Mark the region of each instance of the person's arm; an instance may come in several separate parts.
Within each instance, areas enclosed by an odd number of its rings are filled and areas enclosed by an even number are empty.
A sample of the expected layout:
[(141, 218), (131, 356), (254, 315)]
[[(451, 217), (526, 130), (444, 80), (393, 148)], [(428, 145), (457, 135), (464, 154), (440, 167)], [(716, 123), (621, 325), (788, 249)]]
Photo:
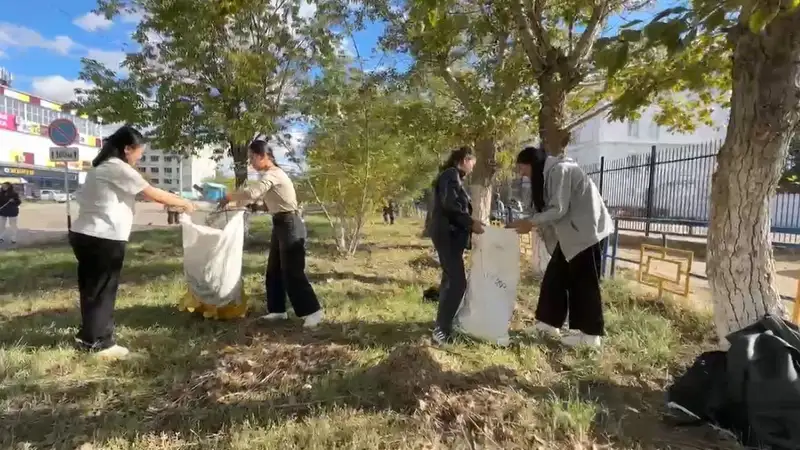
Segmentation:
[(443, 172), (437, 183), (437, 190), (440, 203), (448, 218), (460, 227), (467, 231), (473, 229), (473, 218), (465, 211), (466, 207), (460, 199), (458, 194), (461, 183), (455, 170), (448, 169)]
[(169, 207), (177, 207), (189, 211), (194, 209), (192, 204), (187, 200), (161, 189), (148, 184), (141, 192), (147, 199), (161, 204), (168, 208)]
[(268, 173), (256, 182), (246, 187), (241, 188), (236, 191), (227, 193), (225, 197), (225, 203), (231, 203), (252, 202), (261, 198), (274, 187), (275, 181), (271, 174)]
[(542, 212), (533, 215), (530, 219), (533, 225), (539, 226), (555, 222), (562, 218), (568, 211), (571, 195), (570, 168), (562, 165), (558, 165), (552, 169), (548, 179), (548, 192), (550, 193), (547, 204)]
[(18, 193), (14, 193), (12, 199), (14, 203), (16, 206), (20, 206), (22, 202), (20, 197)]
[(148, 181), (144, 179), (140, 172), (126, 163), (111, 166), (107, 172), (102, 172), (101, 176), (121, 190), (131, 195), (136, 195), (141, 194), (148, 199), (166, 206), (173, 206), (181, 208), (189, 212), (194, 210), (192, 203), (184, 199), (160, 189), (152, 186)]

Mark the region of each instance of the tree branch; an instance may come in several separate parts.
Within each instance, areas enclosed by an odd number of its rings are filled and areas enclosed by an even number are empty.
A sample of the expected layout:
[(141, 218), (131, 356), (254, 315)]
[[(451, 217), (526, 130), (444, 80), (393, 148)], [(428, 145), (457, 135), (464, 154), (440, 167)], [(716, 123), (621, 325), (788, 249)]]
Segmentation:
[(595, 110), (575, 120), (564, 127), (564, 131), (568, 132), (574, 129), (588, 121), (596, 117), (612, 108), (614, 104), (612, 101)]
[(594, 43), (600, 30), (600, 25), (604, 20), (608, 14), (609, 0), (596, 0), (598, 1), (592, 9), (592, 12), (584, 30), (575, 46), (570, 53), (568, 59), (571, 67), (577, 67), (581, 61), (590, 53)]
[(471, 95), (462, 82), (456, 78), (445, 64), (441, 64), (437, 72), (442, 77), (445, 82), (465, 108), (469, 108), (472, 103)]
[(531, 30), (531, 26), (523, 12), (523, 7), (522, 0), (515, 0), (511, 2), (511, 11), (517, 25), (519, 36), (532, 67), (537, 71), (543, 71), (544, 63), (543, 51), (537, 43)]

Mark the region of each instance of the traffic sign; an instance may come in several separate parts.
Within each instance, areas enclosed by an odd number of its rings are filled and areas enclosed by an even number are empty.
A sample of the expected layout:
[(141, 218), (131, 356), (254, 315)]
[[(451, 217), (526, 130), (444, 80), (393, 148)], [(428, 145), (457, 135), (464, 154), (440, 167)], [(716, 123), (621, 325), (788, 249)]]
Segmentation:
[(58, 147), (50, 147), (50, 161), (55, 162), (74, 162), (79, 161), (79, 147)]
[(52, 143), (58, 146), (66, 147), (75, 143), (78, 139), (78, 129), (70, 119), (57, 119), (51, 122), (48, 127), (48, 134)]

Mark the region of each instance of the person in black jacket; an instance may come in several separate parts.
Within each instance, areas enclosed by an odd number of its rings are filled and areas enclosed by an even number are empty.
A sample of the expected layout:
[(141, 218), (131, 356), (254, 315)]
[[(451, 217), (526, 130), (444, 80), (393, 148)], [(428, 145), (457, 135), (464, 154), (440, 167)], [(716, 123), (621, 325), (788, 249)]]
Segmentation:
[(6, 182), (0, 185), (0, 243), (4, 242), (6, 237), (6, 233), (8, 233), (11, 244), (16, 244), (17, 223), (21, 201), (19, 196), (10, 183)]
[(463, 257), (465, 250), (470, 247), (472, 233), (480, 234), (484, 232), (483, 224), (471, 217), (472, 211), (471, 199), (462, 181), (473, 169), (476, 159), (472, 150), (465, 146), (452, 152), (442, 168), (433, 185), (433, 199), (426, 230), (433, 243), (439, 258), (442, 273), (439, 291), (439, 301), (433, 340), (439, 344), (445, 344), (452, 341), (452, 324), (467, 288), (466, 270)]

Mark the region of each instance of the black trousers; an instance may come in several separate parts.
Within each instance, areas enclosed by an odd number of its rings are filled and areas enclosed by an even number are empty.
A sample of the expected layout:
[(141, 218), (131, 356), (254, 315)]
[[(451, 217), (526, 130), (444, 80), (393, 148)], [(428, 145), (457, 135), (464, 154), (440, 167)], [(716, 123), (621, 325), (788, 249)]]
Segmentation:
[(439, 292), (439, 300), (436, 321), (436, 326), (446, 333), (452, 332), (453, 321), (467, 290), (467, 281), (464, 257), (465, 247), (445, 237), (438, 237), (433, 239), (434, 247), (437, 252), (442, 271)]
[(600, 286), (602, 253), (605, 244), (601, 242), (586, 249), (574, 257), (571, 261), (567, 261), (559, 244), (556, 248), (546, 269), (541, 286), (539, 299), (535, 315), (537, 321), (559, 328), (563, 326), (569, 314), (569, 328), (580, 331), (588, 335), (599, 336), (604, 335), (604, 320)]
[(168, 224), (171, 225), (179, 223), (179, 217), (180, 213), (176, 211), (176, 212), (167, 211), (168, 217)]
[(288, 293), (289, 300), (296, 315), (302, 318), (318, 311), (322, 308), (305, 272), (305, 259), (306, 255), (305, 242), (307, 234), (305, 225), (299, 214), (294, 213), (277, 213), (273, 215), (273, 226), (265, 278), (267, 302), (267, 312), (272, 313), (286, 313), (286, 298)]
[(394, 224), (395, 220), (395, 216), (393, 211), (387, 211), (385, 210), (383, 214), (384, 221), (385, 223)]
[(113, 315), (126, 246), (126, 242), (98, 238), (73, 232), (69, 232), (69, 241), (78, 262), (78, 282), (80, 295), (81, 325), (76, 337), (78, 346), (85, 350), (94, 351), (106, 349), (115, 344)]

